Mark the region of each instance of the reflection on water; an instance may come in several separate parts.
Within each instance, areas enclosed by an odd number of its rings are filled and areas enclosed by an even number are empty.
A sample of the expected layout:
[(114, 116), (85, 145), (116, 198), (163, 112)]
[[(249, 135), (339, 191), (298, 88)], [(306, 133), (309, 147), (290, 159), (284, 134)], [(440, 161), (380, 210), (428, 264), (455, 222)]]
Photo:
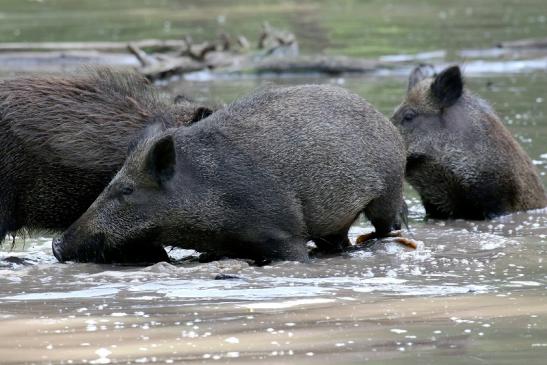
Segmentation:
[[(18, 239), (12, 250), (7, 242), (0, 254), (0, 356), (2, 363), (148, 363), (205, 362), (254, 363), (262, 359), (269, 363), (383, 363), (420, 364), (429, 363), (544, 364), (547, 356), (547, 269), (547, 212), (543, 210), (513, 214), (485, 222), (423, 220), (424, 211), (415, 193), (408, 187), (406, 195), (410, 210), (411, 233), (420, 244), (414, 252), (391, 242), (378, 242), (370, 248), (338, 257), (312, 260), (312, 264), (280, 263), (263, 267), (250, 266), (246, 261), (230, 260), (202, 264), (180, 259), (195, 253), (176, 249), (169, 252), (178, 264), (161, 263), (143, 268), (138, 267), (57, 263), (51, 253), (50, 237)], [(467, 81), (471, 88), (492, 102), (510, 129), (530, 154), (547, 184), (547, 110), (544, 93), (547, 77), (542, 71), (523, 74), (470, 76)], [(406, 80), (398, 75), (350, 77), (253, 78), (238, 80), (180, 80), (161, 87), (168, 94), (186, 93), (197, 98), (228, 102), (265, 83), (290, 84), (308, 82), (340, 84), (364, 96), (388, 115), (402, 98)], [(372, 230), (368, 223), (360, 221), (350, 232), (353, 240), (360, 234)]]

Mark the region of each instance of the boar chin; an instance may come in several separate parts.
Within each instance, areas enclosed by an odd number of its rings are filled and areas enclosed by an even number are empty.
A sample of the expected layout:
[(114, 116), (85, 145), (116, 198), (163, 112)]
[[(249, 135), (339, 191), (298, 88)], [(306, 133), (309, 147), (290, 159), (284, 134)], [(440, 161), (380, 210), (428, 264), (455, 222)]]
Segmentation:
[(105, 243), (104, 235), (95, 235), (86, 239), (75, 242), (71, 242), (70, 235), (65, 234), (60, 238), (52, 240), (52, 247), (53, 253), (59, 262), (73, 261), (80, 262), (88, 262), (104, 264), (146, 265), (163, 261), (170, 262), (169, 258), (164, 248), (151, 240), (145, 239), (134, 240), (113, 246)]

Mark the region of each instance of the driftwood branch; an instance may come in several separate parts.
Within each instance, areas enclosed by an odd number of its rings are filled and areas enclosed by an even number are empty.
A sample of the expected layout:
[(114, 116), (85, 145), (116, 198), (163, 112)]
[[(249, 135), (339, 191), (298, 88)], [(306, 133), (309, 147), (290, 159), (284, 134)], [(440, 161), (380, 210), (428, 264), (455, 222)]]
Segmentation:
[(148, 67), (154, 64), (154, 63), (148, 55), (140, 48), (133, 43), (131, 43), (127, 45), (128, 50), (134, 55), (140, 63), (142, 67)]
[(205, 65), (201, 62), (196, 61), (189, 57), (162, 57), (157, 63), (139, 68), (138, 71), (150, 79), (160, 79), (175, 74), (181, 74), (201, 70), (205, 68)]
[(32, 64), (24, 58), (31, 52), (43, 65), (49, 65), (58, 61), (60, 65), (74, 65), (80, 60), (87, 64), (108, 64), (105, 60), (118, 60), (120, 66), (130, 65), (120, 52), (129, 52), (133, 57), (131, 65), (135, 65), (137, 70), (151, 79), (163, 78), (173, 74), (179, 74), (206, 69), (222, 70), (226, 72), (275, 73), (302, 72), (319, 72), (333, 74), (349, 72), (368, 72), (378, 67), (378, 61), (354, 59), (346, 57), (329, 57), (325, 56), (313, 57), (302, 57), (298, 55), (298, 43), (294, 34), (273, 27), (266, 23), (262, 27), (257, 51), (251, 52), (248, 40), (242, 36), (235, 37), (236, 43), (227, 33), (220, 33), (216, 40), (194, 43), (191, 37), (187, 36), (180, 40), (159, 40), (151, 39), (126, 43), (122, 42), (58, 43), (8, 43), (0, 44), (0, 63), (15, 64), (19, 58), (22, 64)]

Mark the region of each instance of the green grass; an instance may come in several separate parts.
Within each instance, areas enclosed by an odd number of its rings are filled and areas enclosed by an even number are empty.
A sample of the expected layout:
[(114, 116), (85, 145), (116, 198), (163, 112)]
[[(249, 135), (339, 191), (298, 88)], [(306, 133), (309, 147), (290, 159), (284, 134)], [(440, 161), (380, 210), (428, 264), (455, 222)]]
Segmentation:
[(130, 0), (47, 0), (39, 1), (3, 0), (0, 10), (0, 42), (129, 40), (145, 38), (179, 38), (188, 33), (196, 40), (209, 39), (222, 30), (237, 34), (245, 34), (254, 44), (263, 20), (276, 26), (290, 29), (297, 34), (303, 51), (309, 53), (317, 52), (372, 57), (385, 54), (412, 53), (441, 49), (451, 51), (463, 48), (489, 47), (501, 41), (545, 36), (547, 32), (547, 2), (543, 0), (429, 0), (397, 0), (388, 2), (380, 0), (316, 1), (260, 1), (238, 0), (234, 1)]

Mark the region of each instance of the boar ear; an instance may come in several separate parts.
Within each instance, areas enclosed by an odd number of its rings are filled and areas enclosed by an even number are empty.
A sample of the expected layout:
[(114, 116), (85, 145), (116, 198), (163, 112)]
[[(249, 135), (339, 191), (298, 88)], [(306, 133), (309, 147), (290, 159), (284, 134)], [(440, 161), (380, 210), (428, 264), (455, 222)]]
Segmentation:
[(203, 106), (199, 106), (194, 112), (192, 118), (190, 122), (194, 123), (203, 119), (207, 117), (213, 113), (213, 109)]
[(128, 146), (128, 155), (130, 155), (137, 147), (140, 143), (147, 140), (160, 133), (165, 129), (161, 123), (156, 123), (149, 125), (144, 129), (134, 138), (130, 142)]
[(453, 66), (444, 70), (438, 75), (435, 78), (431, 86), (431, 92), (436, 101), (440, 104), (441, 107), (450, 107), (460, 98), (463, 92), (463, 79), (459, 66)]
[(409, 77), (408, 87), (407, 92), (408, 92), (418, 83), (423, 80), (427, 78), (436, 76), (435, 70), (433, 65), (429, 64), (421, 64), (413, 69)]
[(173, 137), (170, 134), (154, 142), (153, 146), (150, 149), (146, 158), (146, 169), (150, 176), (160, 184), (161, 184), (171, 179), (175, 172), (176, 156), (175, 145)]

